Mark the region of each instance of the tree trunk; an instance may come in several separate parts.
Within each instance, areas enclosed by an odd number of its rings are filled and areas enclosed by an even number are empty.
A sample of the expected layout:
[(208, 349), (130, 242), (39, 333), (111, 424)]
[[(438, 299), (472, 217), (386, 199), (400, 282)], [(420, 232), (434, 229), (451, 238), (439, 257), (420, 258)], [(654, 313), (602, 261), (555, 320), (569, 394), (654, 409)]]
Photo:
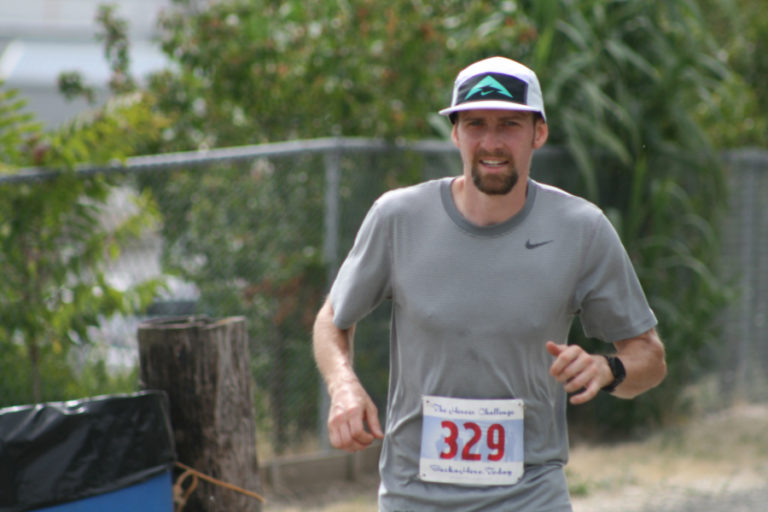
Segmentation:
[[(140, 324), (138, 332), (142, 388), (165, 390), (169, 396), (178, 460), (207, 475), (250, 491), (260, 492), (256, 446), (256, 435), (252, 407), (252, 379), (245, 321), (240, 317), (216, 321), (199, 317), (184, 317), (153, 320)], [(261, 511), (258, 500), (201, 480), (185, 508), (185, 512), (220, 512)]]

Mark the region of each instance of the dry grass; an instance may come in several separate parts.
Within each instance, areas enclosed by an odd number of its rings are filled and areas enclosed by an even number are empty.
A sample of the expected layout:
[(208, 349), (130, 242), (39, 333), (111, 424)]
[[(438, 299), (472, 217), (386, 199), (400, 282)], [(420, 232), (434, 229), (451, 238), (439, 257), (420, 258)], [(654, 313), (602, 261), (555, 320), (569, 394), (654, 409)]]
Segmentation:
[[(626, 512), (653, 510), (662, 504), (666, 507), (694, 496), (714, 496), (764, 487), (768, 481), (768, 404), (756, 405), (743, 404), (710, 414), (701, 414), (664, 429), (643, 441), (604, 446), (577, 444), (572, 447), (570, 464), (566, 468), (575, 512), (598, 512), (619, 510)], [(313, 496), (297, 496), (290, 500), (274, 496), (265, 508), (265, 512), (376, 512), (376, 480), (372, 477), (355, 484), (343, 484)]]
[(768, 477), (768, 405), (745, 405), (735, 406), (726, 410), (689, 419), (679, 425), (665, 429), (644, 441), (611, 446), (575, 446), (571, 452), (571, 461), (566, 470), (572, 492), (575, 512), (597, 512), (610, 510), (635, 511), (652, 509), (654, 505), (662, 503), (666, 506), (694, 495), (718, 495), (765, 487)]

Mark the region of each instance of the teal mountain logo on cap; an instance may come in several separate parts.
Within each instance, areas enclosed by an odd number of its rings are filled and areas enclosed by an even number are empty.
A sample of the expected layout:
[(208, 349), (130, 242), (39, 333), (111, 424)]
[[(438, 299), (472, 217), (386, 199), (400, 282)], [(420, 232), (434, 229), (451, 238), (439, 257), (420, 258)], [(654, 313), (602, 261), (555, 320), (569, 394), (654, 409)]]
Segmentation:
[(509, 97), (512, 101), (515, 97), (500, 83), (490, 75), (484, 78), (473, 87), (467, 94), (464, 99), (466, 101), (478, 93), (482, 97), (486, 97), (490, 94), (501, 95)]
[(504, 101), (523, 104), (526, 104), (527, 92), (527, 83), (517, 77), (500, 73), (484, 73), (468, 79), (461, 84), (458, 89), (456, 99), (456, 105), (467, 102), (486, 101)]

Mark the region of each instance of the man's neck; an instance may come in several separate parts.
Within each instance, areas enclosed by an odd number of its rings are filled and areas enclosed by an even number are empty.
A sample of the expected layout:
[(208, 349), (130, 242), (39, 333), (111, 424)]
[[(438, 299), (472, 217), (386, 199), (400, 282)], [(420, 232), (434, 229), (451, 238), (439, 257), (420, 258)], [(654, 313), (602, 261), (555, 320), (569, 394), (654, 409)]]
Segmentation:
[(522, 210), (525, 204), (527, 192), (527, 181), (520, 180), (507, 195), (489, 195), (477, 189), (471, 181), (467, 181), (465, 176), (460, 176), (452, 182), (451, 189), (453, 200), (460, 213), (469, 221), (478, 226), (487, 226), (501, 223), (507, 221)]

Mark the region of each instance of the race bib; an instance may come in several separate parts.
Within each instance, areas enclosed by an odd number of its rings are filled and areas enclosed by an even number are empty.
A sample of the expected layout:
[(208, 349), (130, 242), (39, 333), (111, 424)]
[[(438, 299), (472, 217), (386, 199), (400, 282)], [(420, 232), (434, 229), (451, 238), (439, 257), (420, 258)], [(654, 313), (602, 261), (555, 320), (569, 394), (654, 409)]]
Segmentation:
[(518, 399), (488, 400), (458, 399), (425, 395), (422, 399), (423, 420), (420, 461), (420, 479), (424, 481), (480, 486), (513, 485), (522, 477), (524, 470), (523, 428), (524, 410), (523, 401)]

